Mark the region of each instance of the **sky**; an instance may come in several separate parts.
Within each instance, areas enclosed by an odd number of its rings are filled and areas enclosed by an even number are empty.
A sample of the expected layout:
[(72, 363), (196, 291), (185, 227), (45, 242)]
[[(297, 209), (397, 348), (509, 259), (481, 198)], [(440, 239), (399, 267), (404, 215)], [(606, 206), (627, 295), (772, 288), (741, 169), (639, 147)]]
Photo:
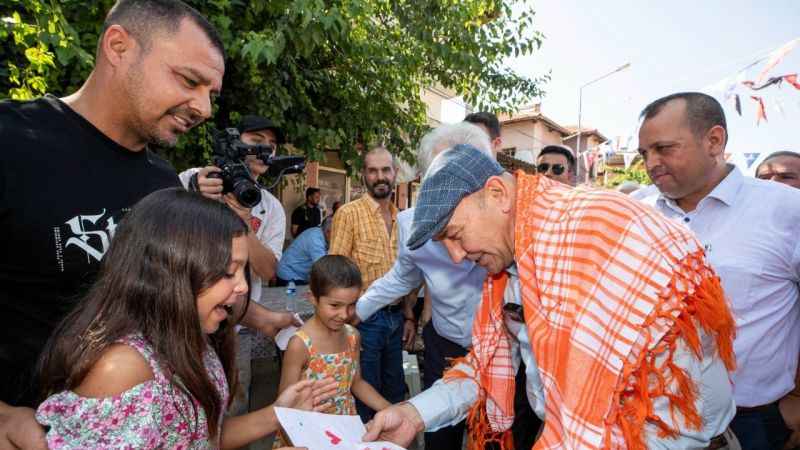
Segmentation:
[[(676, 0), (668, 2), (616, 0), (599, 1), (579, 0), (543, 0), (532, 3), (536, 13), (535, 28), (545, 35), (541, 49), (531, 55), (510, 60), (508, 64), (519, 73), (534, 76), (550, 73), (551, 80), (543, 86), (546, 93), (542, 100), (542, 113), (565, 125), (577, 124), (580, 86), (626, 63), (631, 66), (583, 89), (582, 124), (599, 130), (607, 137), (634, 135), (634, 146), (639, 111), (650, 102), (662, 96), (681, 91), (698, 90), (714, 94), (721, 100), (722, 93), (707, 90), (769, 52), (800, 36), (800, 0), (733, 1), (711, 0)], [(780, 88), (773, 86), (759, 92), (765, 99), (768, 122), (756, 125), (756, 103), (748, 97), (752, 92), (742, 88), (742, 117), (737, 116), (732, 103), (724, 104), (729, 130), (727, 151), (734, 154), (734, 160), (741, 168), (745, 153), (762, 153), (762, 158), (771, 152), (781, 150), (800, 150), (800, 92), (785, 82)], [(769, 74), (780, 75), (800, 72), (800, 44)], [(745, 73), (749, 77), (755, 77), (764, 63)]]

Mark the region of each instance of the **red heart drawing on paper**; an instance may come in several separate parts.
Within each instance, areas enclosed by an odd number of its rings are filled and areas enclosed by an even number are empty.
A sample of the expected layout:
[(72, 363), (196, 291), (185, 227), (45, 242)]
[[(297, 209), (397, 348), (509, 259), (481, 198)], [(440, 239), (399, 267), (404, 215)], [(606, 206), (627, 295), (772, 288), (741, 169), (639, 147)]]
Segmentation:
[(325, 432), (326, 436), (328, 436), (330, 440), (332, 445), (337, 445), (341, 442), (341, 438), (339, 437), (335, 434), (330, 431), (326, 430)]

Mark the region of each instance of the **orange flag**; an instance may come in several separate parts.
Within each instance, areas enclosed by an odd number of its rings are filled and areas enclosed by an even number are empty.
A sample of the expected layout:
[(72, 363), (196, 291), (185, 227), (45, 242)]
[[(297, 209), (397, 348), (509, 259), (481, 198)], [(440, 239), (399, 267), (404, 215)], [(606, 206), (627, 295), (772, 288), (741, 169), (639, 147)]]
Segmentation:
[(751, 96), (751, 98), (757, 102), (757, 125), (759, 125), (762, 119), (766, 122), (767, 120), (763, 98), (758, 96)]

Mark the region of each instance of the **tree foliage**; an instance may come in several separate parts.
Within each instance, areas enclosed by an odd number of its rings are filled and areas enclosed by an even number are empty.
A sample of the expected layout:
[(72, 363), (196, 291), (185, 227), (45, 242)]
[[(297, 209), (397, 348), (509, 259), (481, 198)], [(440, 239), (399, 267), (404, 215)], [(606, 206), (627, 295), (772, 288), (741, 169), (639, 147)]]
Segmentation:
[(613, 168), (611, 171), (612, 175), (606, 184), (607, 187), (614, 188), (626, 181), (633, 181), (642, 186), (653, 184), (644, 166), (644, 161), (638, 157), (636, 162), (626, 169)]
[[(427, 114), (420, 95), (426, 86), (444, 86), (463, 96), (466, 101), (482, 110), (509, 111), (539, 95), (541, 80), (516, 75), (503, 64), (508, 58), (531, 53), (541, 45), (542, 36), (533, 29), (534, 12), (529, 0), (281, 0), (259, 1), (227, 0), (195, 0), (188, 2), (203, 13), (220, 31), (228, 53), (222, 96), (217, 101), (212, 127), (226, 126), (244, 113), (257, 113), (270, 117), (286, 129), (289, 140), (312, 159), (319, 159), (325, 149), (339, 149), (343, 160), (358, 164), (357, 144), (382, 141), (394, 152), (410, 160), (410, 146), (427, 128)], [(62, 96), (75, 90), (91, 70), (98, 35), (104, 15), (114, 1), (52, 0), (0, 0), (0, 57), (0, 98), (29, 99), (47, 92)], [(208, 133), (202, 127), (165, 152), (178, 168), (200, 164), (209, 157)]]

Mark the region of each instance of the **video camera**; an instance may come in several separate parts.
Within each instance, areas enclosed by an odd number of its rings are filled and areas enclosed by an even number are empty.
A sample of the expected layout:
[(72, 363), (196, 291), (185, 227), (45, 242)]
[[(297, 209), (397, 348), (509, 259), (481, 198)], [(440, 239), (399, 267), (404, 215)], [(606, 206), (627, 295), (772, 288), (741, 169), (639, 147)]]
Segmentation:
[(277, 178), (271, 187), (275, 185), (283, 175), (302, 172), (305, 166), (305, 158), (297, 156), (271, 156), (276, 148), (271, 145), (249, 145), (241, 141), (239, 131), (235, 128), (227, 128), (215, 134), (213, 153), (213, 164), (220, 168), (220, 172), (211, 173), (207, 177), (223, 179), (223, 194), (233, 192), (239, 202), (243, 207), (251, 208), (261, 201), (261, 186), (253, 179), (245, 162), (245, 156), (253, 155), (269, 167), (267, 174), (268, 176)]

